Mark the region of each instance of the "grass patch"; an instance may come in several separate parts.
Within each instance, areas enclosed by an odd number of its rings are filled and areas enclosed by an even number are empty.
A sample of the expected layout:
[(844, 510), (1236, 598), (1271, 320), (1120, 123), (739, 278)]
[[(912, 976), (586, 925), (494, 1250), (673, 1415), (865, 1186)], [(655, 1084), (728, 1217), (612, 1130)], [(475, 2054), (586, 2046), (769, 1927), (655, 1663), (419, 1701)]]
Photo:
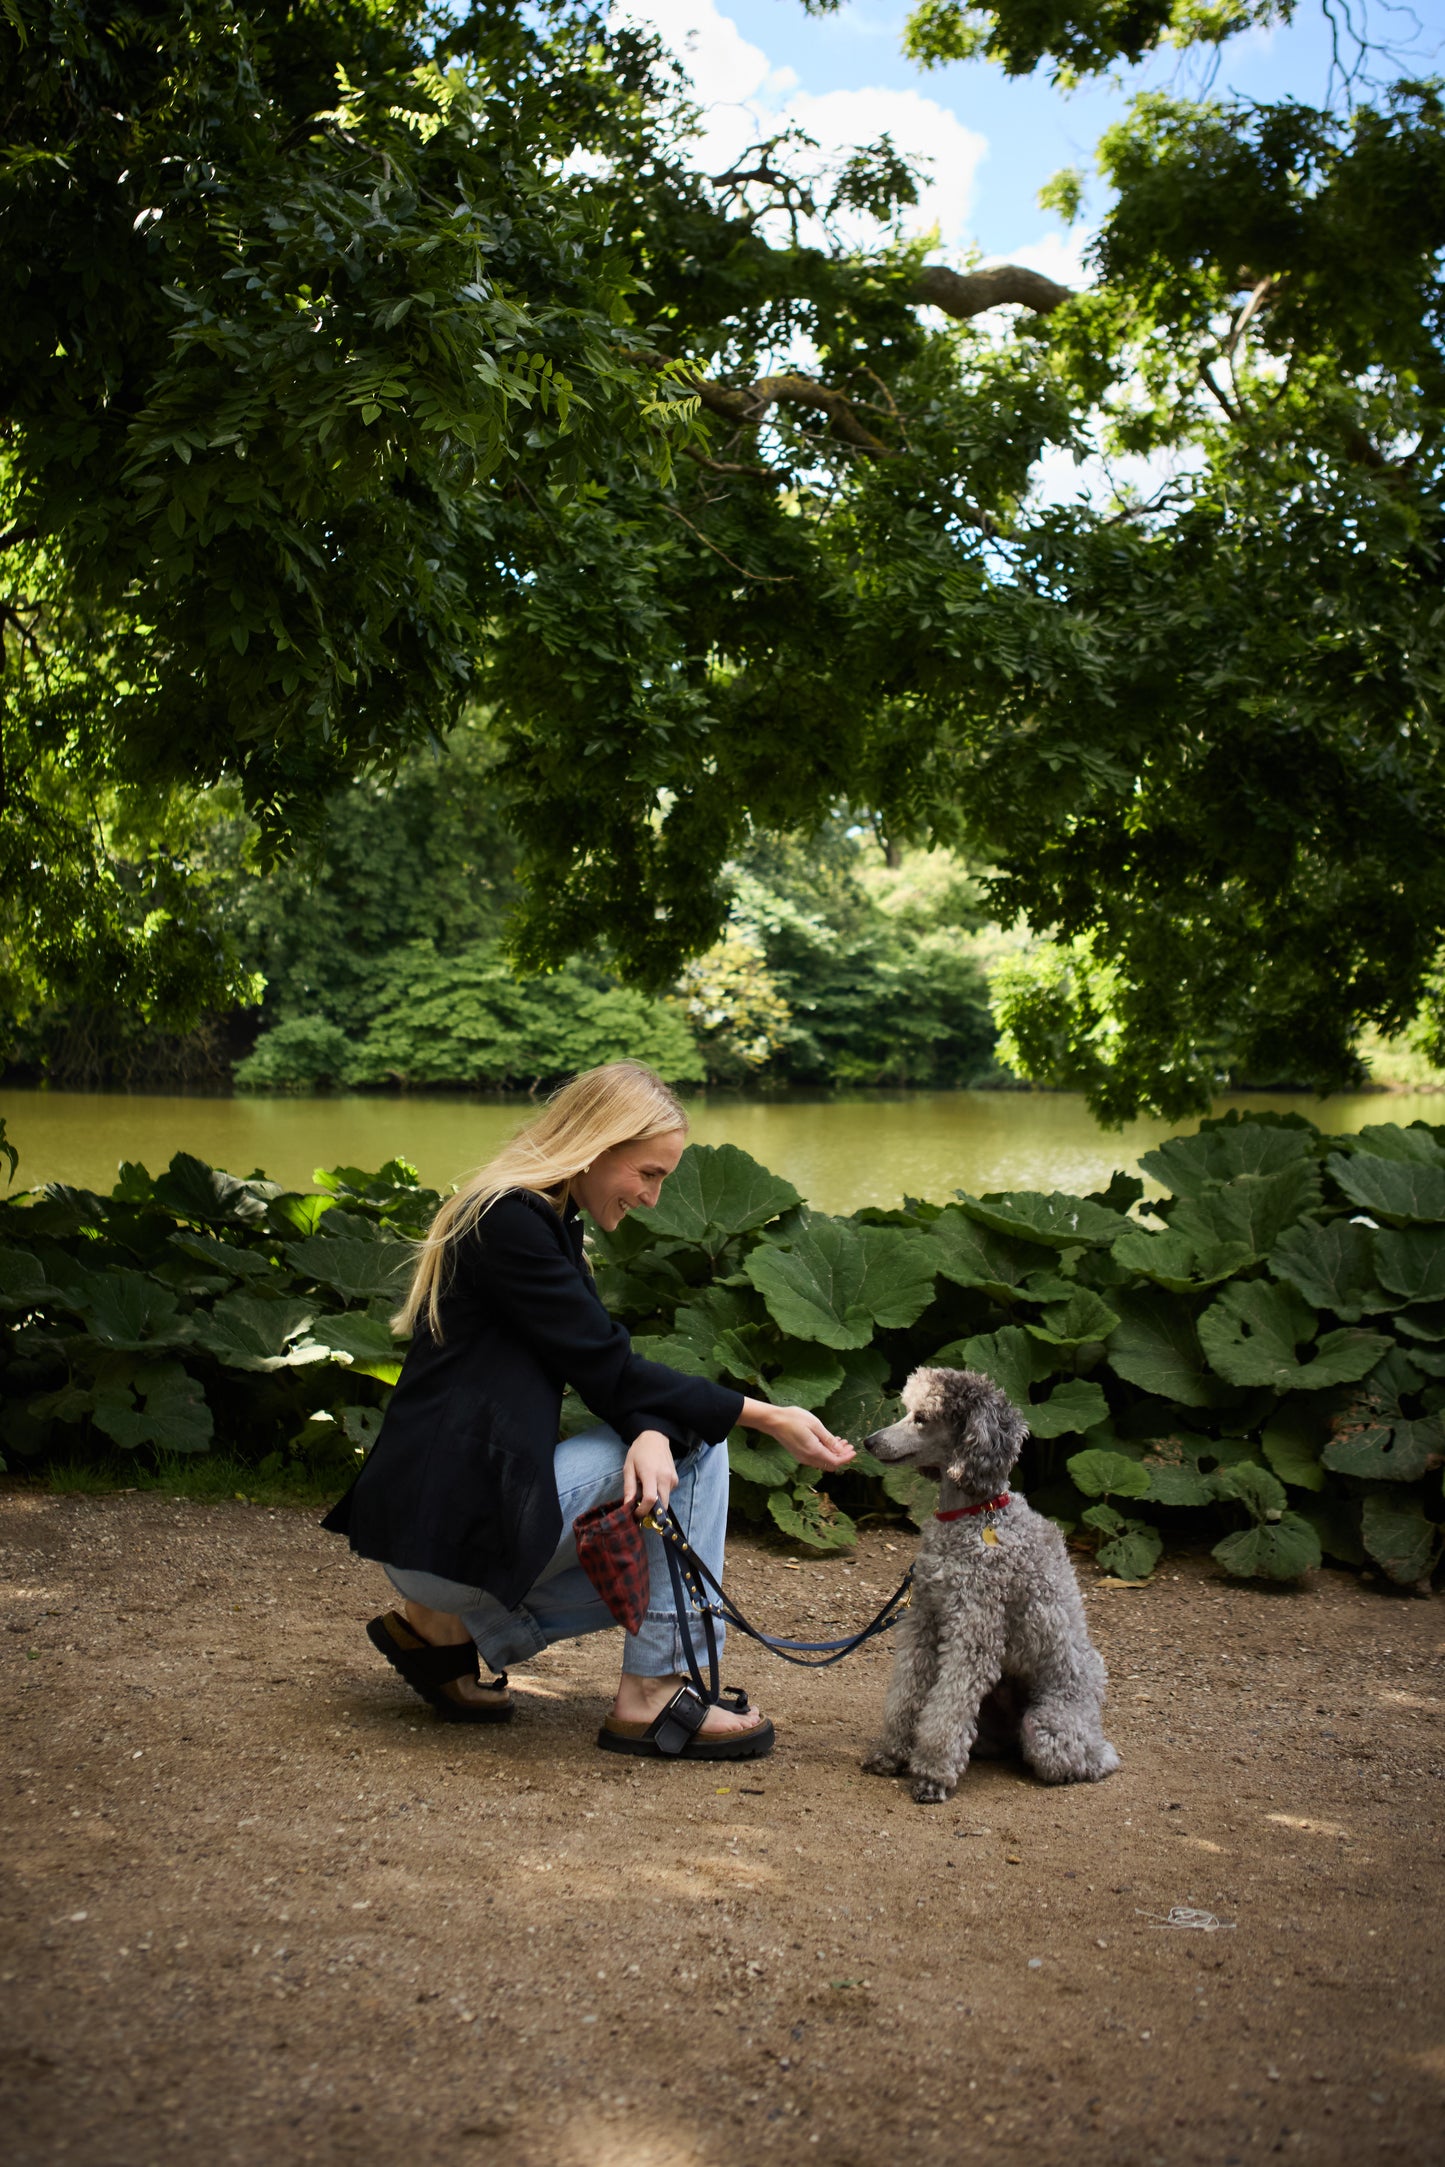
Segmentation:
[(98, 1496), (127, 1492), (146, 1492), (207, 1503), (237, 1501), (269, 1507), (286, 1506), (322, 1511), (342, 1492), (350, 1473), (310, 1470), (300, 1467), (263, 1470), (228, 1457), (206, 1454), (167, 1456), (145, 1466), (128, 1456), (116, 1455), (105, 1460), (51, 1462), (35, 1477), (39, 1486), (56, 1495)]

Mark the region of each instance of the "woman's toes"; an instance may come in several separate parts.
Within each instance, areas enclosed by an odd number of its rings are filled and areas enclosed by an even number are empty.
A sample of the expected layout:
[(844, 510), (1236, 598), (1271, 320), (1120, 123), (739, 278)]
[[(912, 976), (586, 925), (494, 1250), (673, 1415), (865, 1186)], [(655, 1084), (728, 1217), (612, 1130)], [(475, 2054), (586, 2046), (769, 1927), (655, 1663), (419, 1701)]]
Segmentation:
[(709, 1709), (702, 1726), (703, 1735), (714, 1735), (756, 1728), (763, 1720), (760, 1711), (751, 1708), (744, 1714), (714, 1706)]

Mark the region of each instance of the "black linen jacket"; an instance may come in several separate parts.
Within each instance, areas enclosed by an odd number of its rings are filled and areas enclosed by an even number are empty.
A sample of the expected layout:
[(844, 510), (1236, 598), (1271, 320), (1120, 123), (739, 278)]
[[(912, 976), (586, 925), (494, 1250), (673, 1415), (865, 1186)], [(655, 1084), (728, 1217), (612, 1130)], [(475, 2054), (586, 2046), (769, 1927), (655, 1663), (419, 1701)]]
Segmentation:
[(375, 1444), (355, 1482), (322, 1523), (364, 1557), (483, 1588), (511, 1608), (521, 1599), (556, 1549), (563, 1528), (553, 1469), (563, 1389), (570, 1382), (590, 1409), (629, 1443), (644, 1429), (660, 1430), (680, 1447), (720, 1442), (740, 1418), (742, 1394), (634, 1355), (628, 1333), (606, 1311), (583, 1260), (581, 1221), (574, 1204), (562, 1214), (534, 1192), (516, 1190), (499, 1197), (457, 1249), (441, 1305), (441, 1340), (421, 1318)]

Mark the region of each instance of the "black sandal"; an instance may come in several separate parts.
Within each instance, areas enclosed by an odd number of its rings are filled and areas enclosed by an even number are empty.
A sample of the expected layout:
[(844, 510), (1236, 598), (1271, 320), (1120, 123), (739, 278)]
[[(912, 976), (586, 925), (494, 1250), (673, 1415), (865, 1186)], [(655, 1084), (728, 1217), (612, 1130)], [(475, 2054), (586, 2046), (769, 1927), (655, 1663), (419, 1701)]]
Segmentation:
[(684, 1683), (651, 1723), (625, 1721), (609, 1713), (598, 1733), (596, 1744), (604, 1750), (637, 1756), (698, 1761), (733, 1761), (764, 1757), (772, 1751), (777, 1734), (769, 1718), (749, 1729), (706, 1736), (700, 1735), (709, 1705), (720, 1705), (739, 1715), (750, 1711), (746, 1693), (740, 1688), (726, 1689), (711, 1703), (692, 1684)]
[[(373, 1645), (443, 1721), (470, 1723), (491, 1723), (509, 1720), (515, 1711), (510, 1699), (491, 1705), (455, 1699), (444, 1690), (447, 1684), (466, 1677), (480, 1680), (479, 1654), (473, 1641), (438, 1647), (421, 1639), (398, 1612), (388, 1611), (369, 1622), (365, 1630)], [(504, 1671), (490, 1683), (505, 1689), (508, 1677)]]

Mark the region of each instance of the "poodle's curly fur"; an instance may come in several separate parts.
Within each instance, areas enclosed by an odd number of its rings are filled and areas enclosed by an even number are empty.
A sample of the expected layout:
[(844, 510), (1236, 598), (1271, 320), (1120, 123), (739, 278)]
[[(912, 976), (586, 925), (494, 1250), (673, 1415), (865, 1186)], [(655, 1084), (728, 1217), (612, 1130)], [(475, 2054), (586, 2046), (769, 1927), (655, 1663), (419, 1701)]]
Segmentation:
[(920, 1803), (942, 1802), (951, 1795), (972, 1753), (989, 1756), (1017, 1746), (1036, 1775), (1050, 1783), (1099, 1780), (1119, 1767), (1119, 1755), (1102, 1733), (1106, 1667), (1089, 1639), (1082, 1600), (1060, 1531), (1016, 1496), (995, 1507), (1028, 1432), (1018, 1412), (993, 1381), (976, 1372), (922, 1367), (903, 1387), (904, 1419), (866, 1439), (867, 1449), (882, 1462), (914, 1465), (941, 1478), (940, 1513), (923, 1531), (880, 1738), (863, 1767), (880, 1775), (912, 1774), (912, 1796)]

